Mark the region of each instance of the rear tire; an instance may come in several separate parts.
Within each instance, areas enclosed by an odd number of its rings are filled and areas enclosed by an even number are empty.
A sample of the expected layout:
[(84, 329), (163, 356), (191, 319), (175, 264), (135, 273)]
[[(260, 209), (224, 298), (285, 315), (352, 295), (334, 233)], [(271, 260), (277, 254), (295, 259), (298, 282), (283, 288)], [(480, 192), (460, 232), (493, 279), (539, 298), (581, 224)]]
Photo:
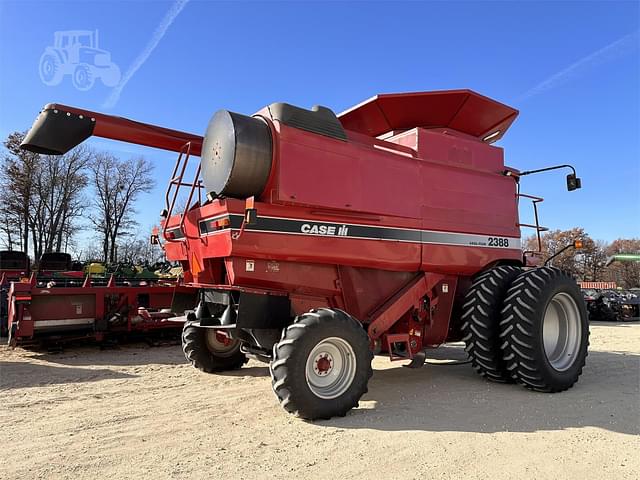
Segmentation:
[(281, 340), (274, 345), (273, 358), (270, 367), (273, 389), (282, 407), (288, 412), (308, 420), (328, 419), (334, 416), (344, 416), (351, 409), (358, 406), (359, 399), (367, 390), (367, 385), (372, 373), (371, 363), (373, 355), (370, 349), (368, 336), (360, 323), (341, 310), (322, 308), (298, 316), (296, 322), (284, 329)]
[(481, 375), (492, 381), (510, 384), (513, 380), (506, 367), (500, 347), (501, 343), (499, 336), (502, 304), (508, 289), (515, 278), (522, 272), (521, 268), (513, 266), (498, 266), (485, 271), (475, 279), (464, 299), (462, 318), (464, 322), (462, 326), (463, 340), (466, 344), (465, 349), (470, 357), (473, 368)]
[(501, 331), (500, 335), (508, 369), (515, 380), (529, 389), (550, 393), (563, 391), (573, 386), (582, 372), (587, 355), (589, 331), (588, 316), (581, 291), (572, 277), (562, 270), (551, 267), (542, 267), (526, 271), (516, 278), (507, 294), (502, 312)]
[(241, 343), (237, 340), (232, 340), (227, 344), (221, 339), (217, 338), (217, 332), (213, 329), (192, 326), (188, 323), (185, 323), (182, 334), (182, 348), (186, 359), (196, 368), (207, 373), (211, 373), (232, 370), (242, 367), (248, 360), (244, 353), (243, 354), (240, 349)]

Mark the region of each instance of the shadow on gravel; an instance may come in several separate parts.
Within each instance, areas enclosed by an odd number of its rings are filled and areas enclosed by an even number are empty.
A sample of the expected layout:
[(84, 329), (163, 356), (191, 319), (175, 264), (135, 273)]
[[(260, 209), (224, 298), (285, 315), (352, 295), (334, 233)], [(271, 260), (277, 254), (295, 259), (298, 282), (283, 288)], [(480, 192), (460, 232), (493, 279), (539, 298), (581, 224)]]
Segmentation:
[(102, 349), (98, 346), (89, 346), (69, 347), (58, 353), (34, 352), (32, 358), (51, 363), (73, 366), (105, 365), (112, 366), (130, 366), (154, 364), (170, 365), (187, 364), (186, 360), (182, 351), (180, 345), (171, 345), (151, 346), (141, 343), (133, 343)]
[[(638, 375), (640, 368), (640, 354), (590, 351), (582, 377), (571, 390), (554, 394), (533, 392), (515, 384), (500, 384), (488, 382), (475, 373), (470, 365), (426, 366), (420, 369), (395, 368), (375, 371), (369, 386), (369, 393), (363, 397), (362, 408), (351, 411), (347, 416), (317, 423), (321, 426), (389, 431), (445, 431), (489, 433), (506, 431), (523, 432), (589, 427), (595, 427), (627, 434), (640, 434), (640, 420), (638, 413), (640, 394)], [(430, 358), (465, 359), (463, 348), (445, 346), (428, 353)]]
[(134, 378), (138, 376), (106, 369), (97, 369), (62, 367), (22, 362), (6, 362), (0, 362), (0, 391), (3, 391), (20, 388), (36, 387), (60, 384), (79, 383), (99, 381), (109, 379)]
[(254, 365), (246, 367), (246, 366), (236, 370), (221, 372), (216, 372), (216, 375), (222, 376), (235, 377), (243, 377), (247, 376), (254, 377), (267, 377), (270, 375), (268, 366), (266, 364), (263, 366), (259, 365), (258, 367)]

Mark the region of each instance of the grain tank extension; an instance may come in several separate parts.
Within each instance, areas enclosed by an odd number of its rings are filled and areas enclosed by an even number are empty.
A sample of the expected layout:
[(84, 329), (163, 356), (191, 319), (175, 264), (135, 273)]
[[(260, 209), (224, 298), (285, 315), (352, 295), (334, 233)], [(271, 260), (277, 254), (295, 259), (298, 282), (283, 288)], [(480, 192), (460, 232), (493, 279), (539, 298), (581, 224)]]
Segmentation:
[[(386, 354), (393, 360), (408, 359), (415, 368), (424, 362), (424, 349), (463, 339), (475, 370), (489, 380), (520, 383), (531, 389), (548, 392), (564, 391), (576, 382), (585, 362), (588, 330), (586, 312), (579, 289), (570, 275), (551, 267), (534, 267), (538, 252), (522, 252), (521, 227), (532, 227), (538, 235), (545, 229), (537, 224), (537, 206), (543, 199), (519, 193), (520, 171), (504, 165), (503, 150), (495, 145), (519, 114), (512, 108), (468, 90), (378, 95), (338, 115), (320, 105), (309, 110), (276, 102), (250, 116), (222, 110), (213, 115), (203, 137), (61, 105), (47, 104), (25, 139), (23, 148), (43, 153), (62, 153), (93, 135), (179, 152), (167, 193), (160, 229), (154, 240), (162, 243), (169, 260), (181, 261), (191, 293), (175, 295), (172, 311), (184, 311), (183, 349), (189, 362), (206, 373), (241, 368), (249, 356), (269, 363), (274, 391), (283, 408), (308, 420), (346, 414), (367, 390), (373, 355)], [(517, 208), (522, 198), (534, 201), (536, 225), (520, 224)], [(201, 156), (195, 179), (184, 178), (189, 160)], [(175, 211), (179, 191), (189, 197), (184, 211)], [(570, 189), (580, 188), (575, 172), (567, 177)]]

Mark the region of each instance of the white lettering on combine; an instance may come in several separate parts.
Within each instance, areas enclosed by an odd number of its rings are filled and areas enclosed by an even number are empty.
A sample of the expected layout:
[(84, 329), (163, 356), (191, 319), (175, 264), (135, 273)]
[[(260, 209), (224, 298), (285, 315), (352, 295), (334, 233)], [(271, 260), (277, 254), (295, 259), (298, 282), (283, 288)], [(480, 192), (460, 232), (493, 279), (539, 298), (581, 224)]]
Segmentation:
[(318, 224), (310, 224), (306, 223), (301, 226), (301, 232), (305, 234), (321, 235), (330, 236), (347, 236), (348, 232), (348, 228), (345, 224), (338, 227), (332, 225)]

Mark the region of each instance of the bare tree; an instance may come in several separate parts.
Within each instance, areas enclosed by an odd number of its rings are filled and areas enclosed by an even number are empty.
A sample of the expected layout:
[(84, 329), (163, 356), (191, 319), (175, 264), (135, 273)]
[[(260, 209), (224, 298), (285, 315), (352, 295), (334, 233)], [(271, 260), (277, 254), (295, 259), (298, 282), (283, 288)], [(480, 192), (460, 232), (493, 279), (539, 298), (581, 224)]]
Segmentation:
[(134, 206), (141, 193), (146, 193), (152, 190), (155, 183), (152, 177), (153, 166), (143, 157), (121, 160), (109, 154), (103, 153), (96, 155), (90, 167), (91, 182), (94, 190), (94, 213), (90, 218), (100, 236), (102, 245), (103, 261), (113, 263), (117, 261), (117, 251), (118, 239), (128, 233), (127, 229), (135, 225), (133, 217), (135, 210)]
[(149, 241), (149, 236), (142, 238), (138, 238), (118, 245), (118, 255), (120, 261), (127, 263), (142, 265), (152, 265), (164, 260), (164, 251), (157, 245), (152, 245)]
[(6, 196), (11, 193), (0, 184), (0, 232), (1, 246), (9, 250), (20, 249), (22, 242), (22, 228), (21, 217), (9, 207), (5, 200)]
[[(4, 142), (7, 152), (3, 155), (0, 170), (0, 199), (4, 221), (2, 227), (9, 238), (8, 242), (11, 248), (17, 243), (24, 252), (28, 254), (29, 250), (30, 215), (30, 207), (34, 193), (34, 181), (37, 175), (39, 155), (34, 153), (21, 150), (20, 146), (25, 134), (18, 132), (12, 132)], [(11, 235), (19, 237), (20, 241), (15, 243)]]
[(83, 214), (85, 203), (82, 197), (83, 191), (87, 184), (86, 168), (91, 158), (91, 152), (84, 147), (77, 147), (65, 155), (57, 156), (40, 155), (24, 151), (18, 148), (25, 134), (15, 132), (4, 142), (8, 152), (3, 158), (0, 170), (1, 195), (0, 199), (2, 219), (0, 229), (4, 234), (9, 248), (13, 248), (14, 238), (19, 235), (21, 248), (28, 253), (30, 243), (36, 260), (44, 252), (59, 251), (63, 248), (76, 231), (76, 219)]
[(75, 220), (83, 214), (86, 203), (82, 197), (82, 193), (88, 182), (86, 169), (92, 157), (91, 152), (84, 147), (79, 147), (62, 156), (43, 156), (38, 174), (34, 183), (37, 194), (33, 196), (31, 204), (32, 241), (37, 259), (43, 252), (61, 251), (64, 241), (74, 234)]
[(582, 260), (582, 281), (593, 281), (595, 282), (604, 280), (605, 268), (606, 260), (607, 256), (606, 251), (608, 247), (607, 243), (601, 240), (596, 240), (588, 246), (581, 258)]

